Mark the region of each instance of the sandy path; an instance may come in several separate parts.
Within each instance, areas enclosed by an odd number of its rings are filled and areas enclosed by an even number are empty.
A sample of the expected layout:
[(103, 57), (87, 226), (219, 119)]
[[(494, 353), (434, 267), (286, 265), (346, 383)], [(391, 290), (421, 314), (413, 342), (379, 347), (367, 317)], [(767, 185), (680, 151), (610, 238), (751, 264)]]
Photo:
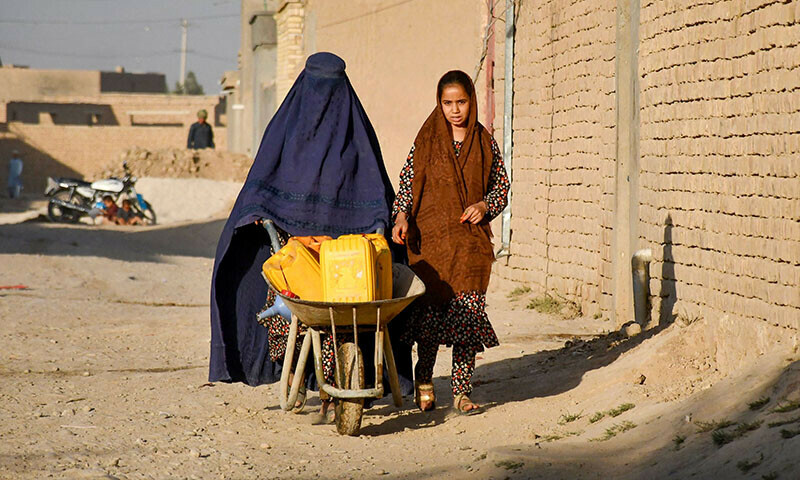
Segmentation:
[[(302, 415), (285, 414), (277, 406), (277, 385), (252, 388), (241, 385), (207, 384), (208, 326), (208, 291), (213, 252), (223, 221), (218, 219), (130, 229), (28, 223), (0, 226), (0, 285), (25, 284), (31, 288), (23, 291), (0, 290), (0, 417), (0, 478), (418, 478), (688, 478), (741, 478), (740, 461), (757, 463), (747, 477), (800, 478), (800, 435), (783, 439), (779, 430), (800, 431), (800, 421), (771, 429), (767, 424), (799, 417), (800, 412), (769, 413), (782, 399), (800, 400), (800, 356), (788, 341), (731, 376), (716, 371), (713, 351), (703, 343), (703, 322), (651, 331), (628, 341), (615, 334), (563, 348), (566, 338), (591, 339), (604, 325), (593, 319), (564, 320), (522, 308), (527, 299), (510, 301), (505, 292), (493, 291), (489, 297), (489, 312), (503, 345), (485, 352), (477, 364), (475, 400), (487, 405), (485, 414), (469, 417), (456, 416), (449, 407), (448, 350), (441, 353), (435, 383), (441, 399), (435, 413), (419, 414), (408, 397), (398, 410), (385, 398), (365, 413), (361, 437), (340, 437), (331, 425), (315, 425), (315, 395)], [(764, 421), (758, 428), (719, 448), (708, 433), (698, 433), (693, 421), (725, 418), (742, 423)], [(625, 403), (636, 404), (632, 410), (590, 424), (589, 416)], [(595, 440), (626, 422), (637, 426), (606, 441)], [(771, 402), (760, 411), (751, 411), (746, 404), (767, 395)], [(676, 451), (675, 436), (686, 436)], [(571, 413), (581, 417), (561, 425)]]

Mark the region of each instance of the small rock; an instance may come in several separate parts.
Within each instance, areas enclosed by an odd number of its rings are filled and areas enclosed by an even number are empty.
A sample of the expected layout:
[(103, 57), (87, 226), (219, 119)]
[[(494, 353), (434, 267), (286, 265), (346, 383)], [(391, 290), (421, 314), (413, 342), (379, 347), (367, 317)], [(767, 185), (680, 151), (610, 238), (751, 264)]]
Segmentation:
[(66, 409), (61, 412), (60, 416), (64, 417), (65, 416), (74, 415), (74, 410), (70, 409)]
[(108, 462), (107, 466), (110, 467), (118, 467), (120, 464), (121, 459), (119, 458), (115, 458)]
[(163, 411), (159, 411), (161, 412), (158, 412), (158, 415), (163, 417), (164, 418), (169, 419), (167, 418), (172, 418), (174, 415), (168, 412)]
[(641, 325), (633, 322), (625, 326), (623, 330), (626, 337), (630, 338), (641, 333), (642, 331)]
[(94, 411), (94, 408), (90, 406), (87, 405), (82, 408), (82, 411), (86, 413), (90, 413), (90, 412)]
[(235, 410), (236, 413), (240, 414), (244, 414), (248, 413), (248, 410), (246, 408), (242, 407), (236, 407)]
[(31, 370), (29, 369), (25, 369), (24, 372), (26, 374), (30, 374), (31, 372)]
[(200, 457), (200, 453), (198, 450), (194, 449), (190, 449), (189, 451), (189, 455), (193, 457), (198, 458)]
[(646, 380), (646, 376), (642, 374), (641, 374), (634, 380), (634, 384), (640, 385), (644, 385)]
[(90, 372), (88, 371), (84, 371), (82, 375), (85, 377), (86, 377), (90, 376)]
[(388, 475), (389, 473), (389, 472), (385, 470), (381, 470), (376, 473), (379, 475)]
[(139, 445), (143, 445), (147, 443), (147, 440), (146, 440), (142, 438), (136, 438), (135, 441), (135, 443)]
[(259, 444), (261, 449), (265, 449), (267, 450), (272, 448), (270, 444), (266, 443)]

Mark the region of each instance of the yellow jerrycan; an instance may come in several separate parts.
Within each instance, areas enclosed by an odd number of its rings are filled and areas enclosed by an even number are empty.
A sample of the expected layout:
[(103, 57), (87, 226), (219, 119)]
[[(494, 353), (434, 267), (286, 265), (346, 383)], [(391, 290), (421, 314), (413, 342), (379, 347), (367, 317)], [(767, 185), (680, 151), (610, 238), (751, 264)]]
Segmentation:
[(377, 234), (368, 234), (364, 236), (369, 239), (376, 251), (376, 275), (377, 287), (376, 300), (380, 300), (391, 299), (393, 286), (392, 281), (392, 256), (391, 251), (384, 235), (375, 233)]
[(324, 302), (352, 303), (375, 301), (377, 295), (376, 282), (376, 251), (371, 241), (363, 235), (346, 235), (333, 240), (323, 241), (320, 252), (320, 266), (321, 270)]
[(262, 266), (263, 273), (272, 285), (279, 290), (289, 290), (304, 300), (313, 301), (323, 301), (323, 290), (320, 264), (313, 254), (297, 238), (290, 238), (284, 247), (268, 259)]

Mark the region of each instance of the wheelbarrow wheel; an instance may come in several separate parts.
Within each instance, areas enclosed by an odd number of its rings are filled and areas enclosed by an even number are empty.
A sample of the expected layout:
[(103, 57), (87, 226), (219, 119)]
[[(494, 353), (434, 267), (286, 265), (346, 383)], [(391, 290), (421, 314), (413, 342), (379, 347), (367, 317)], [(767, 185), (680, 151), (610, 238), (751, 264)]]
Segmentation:
[[(363, 356), (355, 343), (348, 342), (340, 346), (337, 353), (342, 378), (337, 379), (338, 387), (344, 389), (363, 389), (365, 384)], [(359, 434), (362, 419), (364, 398), (357, 399), (337, 399), (335, 407), (336, 419), (336, 425), (338, 433), (344, 435), (355, 436)], [(356, 368), (356, 352), (358, 352), (358, 368)]]

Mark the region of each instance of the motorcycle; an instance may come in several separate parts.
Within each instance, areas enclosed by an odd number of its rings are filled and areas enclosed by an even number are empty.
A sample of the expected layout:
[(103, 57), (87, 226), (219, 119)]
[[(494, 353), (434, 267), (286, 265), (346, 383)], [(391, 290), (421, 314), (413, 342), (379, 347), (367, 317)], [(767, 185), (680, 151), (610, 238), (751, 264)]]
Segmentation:
[(138, 216), (142, 218), (145, 224), (156, 225), (156, 214), (152, 206), (135, 189), (136, 177), (131, 175), (127, 162), (123, 162), (124, 176), (120, 178), (113, 177), (92, 182), (69, 178), (60, 178), (48, 177), (45, 195), (50, 198), (48, 205), (48, 217), (54, 222), (76, 223), (83, 217), (87, 215), (94, 218), (102, 213), (103, 205), (103, 197), (109, 196), (116, 202), (123, 198), (131, 200), (132, 207)]

